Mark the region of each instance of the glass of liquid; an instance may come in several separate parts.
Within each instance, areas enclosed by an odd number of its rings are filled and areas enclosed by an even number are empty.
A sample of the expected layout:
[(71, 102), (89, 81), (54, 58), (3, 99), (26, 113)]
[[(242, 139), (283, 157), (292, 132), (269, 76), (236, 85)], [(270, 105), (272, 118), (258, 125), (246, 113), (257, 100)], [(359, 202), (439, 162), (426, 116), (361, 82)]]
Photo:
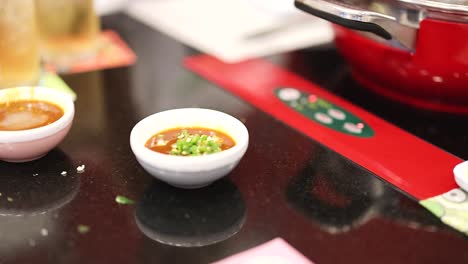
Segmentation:
[(0, 0), (0, 88), (3, 88), (26, 85), (36, 85), (39, 79), (40, 71), (39, 43), (34, 4), (34, 0)]
[(57, 65), (65, 65), (91, 57), (95, 55), (98, 49), (98, 35), (100, 31), (100, 24), (99, 19), (94, 10), (93, 0), (36, 0), (36, 5), (41, 44), (41, 55), (45, 62), (52, 62)]

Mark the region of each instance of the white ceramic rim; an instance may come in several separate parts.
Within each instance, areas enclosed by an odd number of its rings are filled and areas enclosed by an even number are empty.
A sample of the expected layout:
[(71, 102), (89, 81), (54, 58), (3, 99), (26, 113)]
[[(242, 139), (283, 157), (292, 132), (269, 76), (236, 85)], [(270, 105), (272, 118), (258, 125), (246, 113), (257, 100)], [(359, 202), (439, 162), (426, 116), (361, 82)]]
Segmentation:
[(468, 161), (463, 161), (465, 162), (462, 162), (456, 165), (453, 170), (454, 175), (460, 177), (463, 175), (463, 169), (466, 167), (468, 167)]
[[(64, 112), (64, 115), (56, 121), (48, 125), (32, 129), (11, 131), (0, 131), (0, 143), (10, 143), (25, 142), (47, 137), (59, 132), (70, 124), (73, 118), (75, 109), (74, 108), (74, 103), (71, 97), (63, 92), (57, 91), (51, 88), (36, 86), (23, 86), (19, 87), (9, 88), (0, 90), (0, 96), (12, 90), (19, 90), (20, 93), (29, 93), (38, 94), (39, 100), (45, 101), (56, 104), (62, 108)], [(0, 102), (2, 102), (1, 97), (0, 98)]]
[[(216, 164), (218, 161), (220, 166), (224, 165), (226, 160), (231, 160), (240, 152), (246, 149), (249, 139), (248, 131), (244, 124), (239, 120), (232, 116), (222, 112), (214, 110), (201, 108), (180, 108), (159, 112), (151, 115), (143, 119), (133, 127), (130, 137), (130, 144), (133, 151), (137, 158), (148, 164), (154, 164), (156, 159), (158, 164), (164, 164), (164, 167), (169, 168), (176, 168), (180, 172), (186, 172), (193, 171), (198, 165), (210, 163)], [(187, 111), (191, 112), (192, 111), (209, 112), (222, 117), (224, 121), (228, 121), (235, 126), (241, 131), (241, 136), (238, 138), (233, 138), (236, 143), (234, 147), (217, 153), (203, 156), (175, 156), (156, 152), (147, 148), (141, 143), (141, 139), (138, 139), (135, 132), (142, 129), (145, 123), (155, 119), (159, 116), (164, 115), (180, 115)], [(234, 137), (228, 133), (230, 132), (225, 131), (229, 136)], [(157, 133), (158, 131), (153, 131), (153, 135)], [(173, 127), (167, 127), (167, 129), (171, 129)], [(148, 140), (146, 137), (144, 141)]]

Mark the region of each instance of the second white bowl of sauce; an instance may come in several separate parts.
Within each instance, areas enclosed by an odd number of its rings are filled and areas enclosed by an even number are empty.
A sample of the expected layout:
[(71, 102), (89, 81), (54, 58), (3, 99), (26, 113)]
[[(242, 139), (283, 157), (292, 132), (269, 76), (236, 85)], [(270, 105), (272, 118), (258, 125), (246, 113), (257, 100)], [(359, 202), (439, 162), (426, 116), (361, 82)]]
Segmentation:
[(14, 87), (0, 90), (0, 160), (11, 162), (24, 162), (34, 160), (40, 158), (45, 155), (62, 141), (67, 134), (71, 127), (74, 115), (74, 104), (72, 98), (66, 94), (55, 90), (43, 87)]

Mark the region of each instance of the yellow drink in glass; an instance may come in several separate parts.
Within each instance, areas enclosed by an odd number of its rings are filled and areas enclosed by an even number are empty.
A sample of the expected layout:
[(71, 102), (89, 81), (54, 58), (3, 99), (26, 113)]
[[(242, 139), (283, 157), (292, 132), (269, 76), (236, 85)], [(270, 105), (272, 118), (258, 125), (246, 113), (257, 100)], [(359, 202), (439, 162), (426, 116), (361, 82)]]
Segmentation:
[(25, 85), (34, 85), (38, 83), (40, 72), (40, 66), (38, 40), (38, 35), (34, 5), (34, 0), (0, 0), (0, 88), (4, 88)]
[(100, 24), (99, 19), (95, 12), (92, 0), (36, 0), (36, 4), (41, 43), (41, 54), (45, 61), (50, 61), (60, 65), (87, 58), (94, 56), (97, 51), (97, 38), (100, 31)]

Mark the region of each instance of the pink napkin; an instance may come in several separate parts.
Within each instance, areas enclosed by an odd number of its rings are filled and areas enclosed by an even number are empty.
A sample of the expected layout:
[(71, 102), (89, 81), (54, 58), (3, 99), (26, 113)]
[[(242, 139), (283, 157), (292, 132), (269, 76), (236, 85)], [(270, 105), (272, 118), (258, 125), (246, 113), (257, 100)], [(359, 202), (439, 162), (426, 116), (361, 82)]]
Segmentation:
[(304, 256), (285, 241), (281, 238), (277, 238), (258, 246), (237, 254), (211, 264), (314, 264)]

